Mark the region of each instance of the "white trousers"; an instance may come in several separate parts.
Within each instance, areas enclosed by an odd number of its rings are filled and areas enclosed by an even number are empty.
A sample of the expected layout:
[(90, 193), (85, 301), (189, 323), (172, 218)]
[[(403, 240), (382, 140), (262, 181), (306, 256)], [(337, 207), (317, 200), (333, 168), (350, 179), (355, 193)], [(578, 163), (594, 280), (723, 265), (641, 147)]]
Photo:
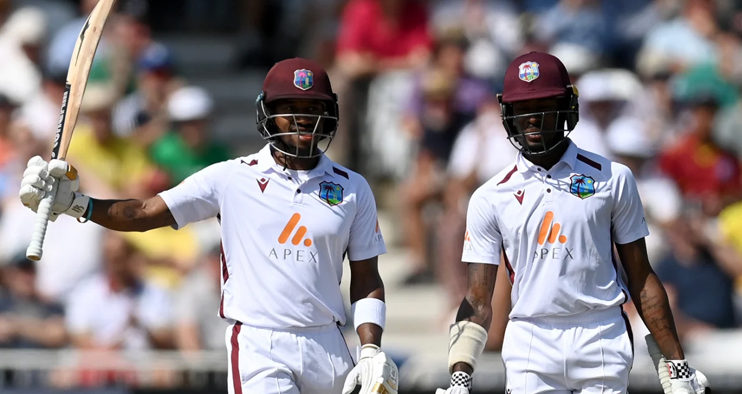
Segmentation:
[(228, 394), (235, 394), (340, 394), (345, 378), (354, 364), (345, 340), (338, 326), (334, 325), (286, 330), (275, 330), (252, 327), (237, 322), (229, 326), (225, 334), (228, 360)]
[(526, 394), (549, 393), (556, 394), (579, 393), (585, 394), (602, 393), (606, 394), (627, 393), (629, 373), (633, 362), (633, 350), (628, 323), (618, 307), (607, 311), (591, 312), (579, 317), (559, 318), (538, 318), (523, 320), (511, 320), (508, 324), (505, 332), (502, 355), (506, 370), (506, 393), (511, 394)]

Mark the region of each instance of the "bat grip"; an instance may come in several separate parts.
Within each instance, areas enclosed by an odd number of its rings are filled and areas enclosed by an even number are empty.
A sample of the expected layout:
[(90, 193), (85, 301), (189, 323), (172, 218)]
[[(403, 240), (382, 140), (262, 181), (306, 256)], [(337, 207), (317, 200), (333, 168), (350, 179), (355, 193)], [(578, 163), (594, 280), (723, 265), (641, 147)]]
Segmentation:
[(34, 230), (31, 237), (31, 240), (26, 252), (26, 257), (31, 260), (36, 261), (41, 259), (43, 252), (43, 245), (52, 206), (56, 195), (59, 181), (53, 177), (49, 177), (53, 182), (50, 190), (39, 203)]

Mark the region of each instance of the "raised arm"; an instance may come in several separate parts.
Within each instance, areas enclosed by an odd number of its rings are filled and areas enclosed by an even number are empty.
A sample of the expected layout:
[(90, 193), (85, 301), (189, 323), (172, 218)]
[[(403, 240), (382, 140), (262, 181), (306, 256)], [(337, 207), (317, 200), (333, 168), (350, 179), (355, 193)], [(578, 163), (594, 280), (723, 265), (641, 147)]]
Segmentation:
[(90, 220), (112, 230), (123, 231), (146, 231), (155, 228), (174, 225), (175, 221), (170, 211), (162, 198), (158, 196), (155, 196), (145, 200), (137, 200), (133, 199), (125, 200), (100, 200), (92, 199), (90, 206), (92, 209)]
[(77, 171), (66, 162), (59, 160), (53, 160), (48, 163), (38, 156), (30, 159), (24, 172), (19, 195), (22, 203), (34, 211), (38, 209), (41, 200), (50, 189), (53, 182), (59, 183), (49, 219), (54, 220), (61, 214), (66, 214), (81, 220), (91, 220), (107, 228), (120, 231), (145, 231), (156, 228), (175, 224), (175, 220), (164, 201), (161, 197), (157, 196), (144, 200), (97, 200), (78, 192), (79, 182)]

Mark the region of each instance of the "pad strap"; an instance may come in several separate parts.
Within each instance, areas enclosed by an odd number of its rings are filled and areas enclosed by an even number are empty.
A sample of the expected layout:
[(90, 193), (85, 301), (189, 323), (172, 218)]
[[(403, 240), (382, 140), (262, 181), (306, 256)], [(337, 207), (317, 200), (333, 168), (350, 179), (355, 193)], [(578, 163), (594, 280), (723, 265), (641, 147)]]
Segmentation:
[(449, 332), (449, 353), (448, 362), (449, 372), (453, 372), (453, 367), (456, 363), (461, 362), (467, 363), (474, 369), (476, 366), (476, 360), (483, 352), (487, 339), (487, 330), (478, 324), (468, 321), (460, 321), (451, 325)]

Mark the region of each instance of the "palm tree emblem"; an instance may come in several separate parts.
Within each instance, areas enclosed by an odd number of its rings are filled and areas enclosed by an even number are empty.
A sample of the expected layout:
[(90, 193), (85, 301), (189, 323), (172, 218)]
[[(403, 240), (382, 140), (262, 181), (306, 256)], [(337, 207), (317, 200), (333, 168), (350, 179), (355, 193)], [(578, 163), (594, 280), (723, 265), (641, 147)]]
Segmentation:
[(570, 178), (571, 182), (570, 187), (570, 193), (582, 199), (584, 199), (594, 195), (595, 191), (595, 181), (592, 177), (581, 174), (582, 175), (572, 175)]

